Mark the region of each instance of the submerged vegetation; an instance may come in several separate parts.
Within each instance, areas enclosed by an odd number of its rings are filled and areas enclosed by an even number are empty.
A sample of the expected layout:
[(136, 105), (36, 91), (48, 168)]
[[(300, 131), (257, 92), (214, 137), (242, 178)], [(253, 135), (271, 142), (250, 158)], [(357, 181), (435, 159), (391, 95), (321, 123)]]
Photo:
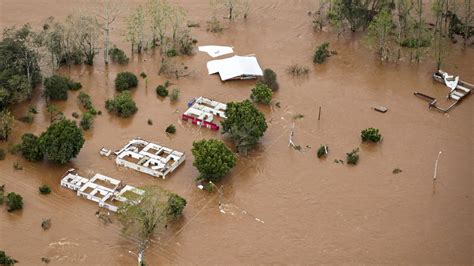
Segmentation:
[(234, 167), (236, 163), (236, 159), (234, 155), (226, 146), (222, 141), (218, 140), (214, 140), (205, 140), (197, 141), (193, 142), (192, 153), (194, 157), (193, 165), (197, 168), (200, 174), (198, 180), (217, 182), (223, 177)]
[(313, 62), (316, 63), (321, 64), (326, 61), (327, 57), (331, 56), (330, 55), (329, 48), (328, 50), (329, 44), (330, 43), (326, 42), (317, 47), (313, 57)]
[(128, 91), (123, 91), (117, 95), (112, 99), (107, 100), (105, 103), (105, 107), (108, 111), (117, 115), (120, 117), (125, 117), (123, 118), (129, 117), (135, 114), (138, 110), (134, 101), (131, 96), (131, 93)]
[(260, 82), (257, 82), (256, 87), (252, 89), (252, 91), (250, 97), (255, 103), (260, 103), (266, 105), (270, 105), (272, 99), (273, 93), (271, 89), (265, 84)]

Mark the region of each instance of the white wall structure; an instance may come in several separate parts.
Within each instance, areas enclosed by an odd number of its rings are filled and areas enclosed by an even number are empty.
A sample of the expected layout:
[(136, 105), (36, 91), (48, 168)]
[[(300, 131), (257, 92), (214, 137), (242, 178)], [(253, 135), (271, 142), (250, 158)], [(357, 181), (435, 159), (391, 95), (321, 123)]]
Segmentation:
[(117, 155), (115, 160), (117, 165), (122, 166), (157, 177), (165, 179), (167, 175), (175, 170), (185, 159), (185, 154), (160, 145), (143, 140), (140, 138), (133, 139), (120, 150), (114, 153)]
[(188, 103), (188, 110), (181, 115), (182, 120), (186, 121), (191, 120), (193, 124), (208, 128), (212, 130), (219, 130), (219, 127), (215, 120), (215, 117), (226, 118), (225, 113), (228, 105), (206, 98), (202, 97), (194, 98), (194, 99)]
[(256, 57), (252, 56), (233, 56), (233, 57), (217, 60), (208, 61), (207, 66), (209, 75), (219, 73), (221, 80), (224, 81), (232, 79), (250, 79), (255, 78), (258, 76), (263, 76), (263, 72), (258, 63)]
[[(114, 212), (117, 212), (120, 204), (130, 202), (124, 195), (124, 193), (129, 191), (136, 194), (138, 197), (144, 194), (144, 191), (131, 186), (122, 184), (122, 182), (116, 179), (100, 174), (96, 174), (90, 179), (85, 178), (77, 174), (74, 169), (70, 169), (61, 180), (61, 186), (77, 191), (77, 196), (81, 196), (87, 199), (98, 203), (99, 207), (107, 209)], [(131, 202), (137, 204), (136, 200)]]

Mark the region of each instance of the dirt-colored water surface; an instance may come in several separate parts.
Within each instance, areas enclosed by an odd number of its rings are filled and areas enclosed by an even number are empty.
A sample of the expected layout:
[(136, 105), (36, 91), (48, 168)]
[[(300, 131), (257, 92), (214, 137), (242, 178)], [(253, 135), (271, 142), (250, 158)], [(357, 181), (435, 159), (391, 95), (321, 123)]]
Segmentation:
[[(191, 76), (172, 81), (181, 91), (180, 101), (174, 104), (156, 97), (154, 88), (166, 79), (157, 75), (160, 57), (151, 53), (133, 57), (129, 66), (105, 65), (98, 55), (94, 67), (77, 66), (61, 69), (61, 73), (80, 81), (84, 91), (92, 95), (94, 105), (105, 113), (96, 118), (93, 129), (85, 133), (86, 142), (79, 156), (63, 167), (47, 163), (30, 163), (10, 154), (0, 164), (0, 183), (5, 183), (7, 191), (15, 191), (24, 196), (24, 210), (9, 214), (3, 207), (0, 211), (0, 248), (25, 265), (39, 265), (43, 256), (51, 259), (51, 265), (134, 265), (137, 239), (121, 235), (119, 221), (104, 225), (95, 215), (98, 206), (59, 186), (59, 180), (66, 170), (73, 167), (86, 177), (100, 172), (135, 186), (156, 184), (182, 195), (189, 201), (182, 219), (152, 241), (145, 254), (148, 265), (169, 264), (360, 264), (459, 264), (472, 265), (473, 261), (473, 98), (468, 98), (446, 115), (430, 110), (427, 103), (413, 96), (413, 91), (421, 91), (438, 98), (441, 105), (447, 106), (447, 88), (431, 79), (435, 64), (428, 56), (419, 64), (404, 61), (381, 65), (359, 36), (346, 36), (338, 39), (334, 34), (313, 32), (307, 11), (313, 9), (316, 1), (296, 0), (276, 0), (252, 1), (249, 19), (227, 24), (222, 34), (207, 33), (204, 25), (213, 12), (205, 0), (175, 1), (187, 10), (191, 20), (202, 23), (191, 31), (201, 44), (232, 45), (238, 55), (255, 54), (263, 67), (276, 70), (281, 88), (273, 98), (281, 107), (259, 107), (265, 114), (269, 127), (258, 148), (247, 157), (239, 157), (237, 166), (223, 182), (222, 212), (218, 208), (219, 196), (196, 189), (194, 179), (198, 174), (192, 163), (191, 146), (193, 141), (205, 138), (226, 139), (222, 135), (181, 122), (179, 118), (190, 98), (203, 95), (225, 102), (242, 100), (248, 97), (255, 81), (237, 81), (222, 83), (217, 76), (207, 76), (206, 62), (212, 58), (200, 52), (182, 60), (193, 72)], [(136, 135), (187, 153), (187, 161), (165, 181), (115, 166), (113, 160), (98, 156), (100, 147), (117, 149)], [(28, 23), (38, 27), (49, 15), (60, 19), (89, 1), (51, 0), (0, 0), (0, 28)], [(117, 72), (126, 70), (149, 75), (148, 89), (142, 79), (133, 95), (140, 110), (132, 119), (119, 119), (105, 112), (104, 101), (114, 95), (113, 81)], [(39, 88), (34, 99), (12, 110), (17, 117), (24, 115), (31, 104), (40, 110), (32, 125), (16, 122), (10, 142), (17, 143), (24, 132), (41, 133), (50, 123)], [(474, 82), (474, 52), (472, 48), (463, 49), (458, 45), (453, 45), (444, 69), (457, 74), (467, 81)], [(327, 40), (338, 54), (322, 65), (313, 66), (311, 56), (315, 46)], [(130, 47), (123, 40), (123, 17), (136, 3), (129, 2), (123, 9), (123, 14), (114, 26), (113, 42), (128, 52)], [(379, 127), (384, 138), (380, 145), (361, 144), (360, 131), (368, 127)], [(70, 92), (69, 100), (57, 104), (67, 117), (80, 110), (76, 92)], [(359, 164), (354, 167), (333, 162), (359, 146), (361, 151)], [(286, 67), (296, 62), (311, 69), (307, 77), (293, 78), (286, 74)], [(294, 141), (303, 147), (301, 152), (288, 147), (289, 133), (296, 113), (305, 117), (296, 121)], [(327, 159), (319, 160), (315, 153), (320, 144), (329, 144), (330, 153)], [(38, 194), (38, 187), (44, 184), (52, 186), (52, 193), (46, 197)], [(177, 134), (169, 137), (163, 131), (171, 122), (177, 126)], [(44, 232), (40, 225), (43, 218), (51, 218), (52, 228)], [(387, 106), (390, 110), (383, 115), (370, 108), (375, 105)], [(434, 165), (441, 150), (436, 183), (433, 181)], [(15, 161), (25, 168), (20, 171), (12, 169)], [(391, 174), (394, 168), (403, 169), (400, 174)], [(318, 122), (318, 110), (321, 105), (322, 113)], [(153, 120), (153, 125), (146, 125), (149, 118)]]

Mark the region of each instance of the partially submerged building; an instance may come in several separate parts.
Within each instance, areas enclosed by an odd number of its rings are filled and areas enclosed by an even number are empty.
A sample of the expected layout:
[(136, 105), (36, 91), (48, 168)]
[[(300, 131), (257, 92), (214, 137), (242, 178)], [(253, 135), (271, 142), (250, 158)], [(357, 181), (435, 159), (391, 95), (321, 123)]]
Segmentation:
[(256, 57), (252, 56), (239, 56), (235, 56), (218, 60), (213, 60), (208, 62), (207, 65), (209, 75), (219, 73), (221, 80), (223, 81), (235, 79), (251, 79), (256, 78), (259, 76), (263, 76), (263, 72), (258, 63)]
[(130, 140), (121, 150), (116, 152), (116, 164), (122, 166), (157, 177), (165, 179), (167, 175), (175, 170), (185, 159), (185, 154), (181, 152), (153, 143), (143, 140), (140, 138)]
[(96, 174), (90, 179), (88, 179), (78, 175), (74, 169), (70, 169), (64, 176), (61, 181), (60, 185), (77, 192), (77, 196), (81, 196), (87, 199), (98, 203), (99, 207), (107, 209), (116, 213), (121, 204), (128, 203), (138, 203), (137, 199), (144, 194), (144, 191), (129, 185), (122, 184), (122, 182), (116, 179), (100, 174)]
[(228, 105), (207, 98), (202, 97), (194, 98), (188, 103), (188, 110), (182, 114), (181, 118), (185, 121), (189, 120), (194, 124), (199, 126), (208, 128), (212, 130), (219, 130), (219, 126), (216, 121), (220, 118), (226, 118), (225, 113)]

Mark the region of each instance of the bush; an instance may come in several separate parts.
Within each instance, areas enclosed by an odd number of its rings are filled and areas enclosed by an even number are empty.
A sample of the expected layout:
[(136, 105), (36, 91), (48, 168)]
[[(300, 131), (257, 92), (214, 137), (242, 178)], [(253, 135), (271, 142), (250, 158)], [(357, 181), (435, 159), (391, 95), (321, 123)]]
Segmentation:
[(67, 77), (65, 77), (67, 85), (69, 90), (76, 91), (82, 88), (82, 84), (80, 82), (76, 82)]
[(168, 199), (168, 202), (167, 215), (169, 219), (175, 219), (182, 215), (182, 213), (187, 203), (187, 201), (183, 198), (176, 194), (172, 193)]
[(68, 95), (67, 93), (69, 86), (67, 79), (58, 75), (54, 75), (52, 76), (44, 79), (44, 96), (51, 100), (66, 100), (68, 99)]
[(5, 150), (0, 148), (0, 160), (4, 160), (6, 156), (6, 154)]
[(91, 99), (91, 98), (87, 93), (81, 92), (80, 92), (78, 96), (78, 98), (81, 104), (85, 109), (89, 110), (94, 109)]
[(268, 105), (271, 103), (273, 93), (271, 92), (273, 91), (268, 88), (268, 86), (260, 82), (257, 82), (256, 87), (252, 89), (252, 93), (251, 93), (250, 97), (254, 102), (263, 104)]
[(170, 95), (170, 99), (173, 103), (174, 102), (178, 101), (180, 93), (180, 90), (178, 88), (174, 88), (176, 89), (173, 89)]
[(220, 23), (218, 19), (214, 16), (210, 19), (210, 20), (206, 22), (207, 26), (206, 30), (209, 32), (218, 33), (223, 31), (223, 28)]
[(203, 180), (215, 182), (219, 181), (223, 176), (227, 175), (230, 170), (235, 166), (236, 162), (235, 156), (227, 147), (222, 141), (218, 140), (202, 140), (200, 141), (195, 141), (193, 144), (192, 153), (194, 157), (193, 165), (197, 168), (200, 173), (199, 180)]
[(105, 104), (106, 109), (110, 112), (114, 113), (120, 117), (129, 117), (136, 113), (138, 110), (135, 103), (131, 97), (131, 95), (129, 91), (123, 91), (112, 99), (107, 100)]
[(327, 145), (321, 145), (317, 152), (317, 157), (319, 158), (326, 157), (329, 151), (329, 149)]
[(115, 87), (117, 91), (121, 91), (126, 90), (133, 88), (136, 88), (138, 85), (138, 80), (136, 76), (133, 73), (129, 72), (121, 72), (120, 74), (119, 72), (115, 80)]
[(80, 116), (77, 112), (73, 112), (72, 115), (73, 118), (78, 119)]
[(172, 48), (172, 49), (166, 51), (166, 56), (169, 57), (174, 57), (178, 55), (176, 49)]
[(175, 134), (176, 132), (176, 127), (172, 124), (168, 126), (165, 130), (166, 133), (171, 134)]
[(94, 115), (90, 112), (87, 112), (83, 113), (80, 123), (81, 128), (84, 130), (89, 130), (92, 126), (94, 118)]
[(263, 73), (263, 78), (261, 79), (261, 83), (262, 82), (268, 86), (272, 91), (276, 91), (279, 89), (279, 85), (277, 81), (277, 76), (275, 72), (273, 70), (269, 69), (265, 69)]
[(6, 200), (7, 208), (8, 212), (12, 212), (16, 210), (22, 209), (23, 205), (23, 200), (22, 196), (13, 192), (9, 192), (6, 198)]
[(20, 145), (20, 149), (23, 157), (27, 160), (32, 162), (39, 161), (43, 159), (44, 155), (39, 143), (39, 138), (33, 134), (29, 133), (23, 134), (22, 141)]
[(116, 63), (122, 64), (126, 64), (129, 62), (129, 58), (126, 56), (125, 52), (115, 46), (113, 48), (109, 50), (109, 55), (112, 61)]
[(144, 79), (148, 77), (147, 76), (145, 72), (141, 72), (140, 75), (140, 77)]
[(306, 75), (310, 72), (309, 71), (308, 67), (299, 65), (297, 64), (296, 64), (289, 66), (287, 69), (287, 73), (290, 75), (295, 76), (299, 76)]
[(64, 119), (49, 126), (47, 130), (40, 135), (39, 140), (39, 144), (42, 150), (48, 159), (61, 164), (65, 164), (78, 155), (85, 141), (83, 137), (82, 132), (77, 126), (74, 121)]
[(156, 89), (156, 91), (157, 95), (161, 97), (165, 97), (168, 96), (169, 92), (165, 86), (163, 85), (158, 85)]
[(49, 186), (45, 185), (44, 185), (40, 187), (39, 186), (39, 190), (40, 194), (45, 195), (52, 193), (51, 192), (51, 188)]
[(329, 44), (327, 41), (325, 44), (324, 42), (321, 46), (317, 47), (313, 57), (313, 62), (316, 63), (320, 64), (324, 62), (330, 54), (329, 49), (328, 51)]
[(0, 250), (0, 265), (9, 266), (11, 266), (18, 262), (18, 261), (6, 255), (6, 253), (4, 251)]
[(375, 143), (380, 141), (382, 136), (381, 135), (379, 132), (379, 129), (373, 128), (368, 128), (361, 131), (361, 135), (362, 141), (370, 141)]
[(359, 148), (355, 149), (351, 152), (350, 153), (346, 153), (347, 156), (346, 161), (347, 159), (347, 164), (356, 165), (358, 163), (359, 157), (359, 153), (358, 155), (359, 149), (357, 149)]

